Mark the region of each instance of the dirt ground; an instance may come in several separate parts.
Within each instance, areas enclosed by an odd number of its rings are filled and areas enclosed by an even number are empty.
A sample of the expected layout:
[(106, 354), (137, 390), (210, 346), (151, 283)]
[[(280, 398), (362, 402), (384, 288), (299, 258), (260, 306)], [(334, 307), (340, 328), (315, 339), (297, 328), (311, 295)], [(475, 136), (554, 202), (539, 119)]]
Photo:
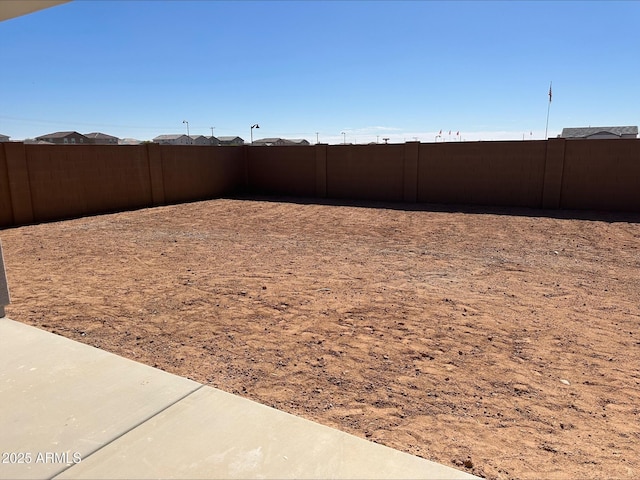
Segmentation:
[(640, 216), (603, 215), (577, 219), (566, 214), (548, 218), (530, 210), (450, 210), (374, 204), (362, 206), (281, 202), (262, 199), (223, 199), (0, 230), (12, 300), (6, 316), (415, 455), (493, 479), (586, 478), (639, 478), (640, 469)]

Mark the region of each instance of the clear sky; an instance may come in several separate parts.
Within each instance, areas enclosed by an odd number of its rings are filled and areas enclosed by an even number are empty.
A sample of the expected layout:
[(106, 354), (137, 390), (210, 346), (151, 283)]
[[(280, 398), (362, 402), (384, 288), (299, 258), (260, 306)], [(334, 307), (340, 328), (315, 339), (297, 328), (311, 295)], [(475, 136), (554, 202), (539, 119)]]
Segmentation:
[(564, 127), (640, 125), (640, 2), (634, 1), (292, 1), (76, 1), (0, 23), (0, 132), (16, 140), (58, 131), (100, 132), (147, 141), (160, 134), (186, 133), (186, 119), (191, 134), (225, 136), (236, 135), (249, 141), (251, 124), (259, 123), (253, 138), (272, 137), (299, 138), (326, 143), (418, 140), (432, 143), (442, 129), (444, 140), (544, 139), (551, 80), (553, 84), (548, 134), (556, 137)]

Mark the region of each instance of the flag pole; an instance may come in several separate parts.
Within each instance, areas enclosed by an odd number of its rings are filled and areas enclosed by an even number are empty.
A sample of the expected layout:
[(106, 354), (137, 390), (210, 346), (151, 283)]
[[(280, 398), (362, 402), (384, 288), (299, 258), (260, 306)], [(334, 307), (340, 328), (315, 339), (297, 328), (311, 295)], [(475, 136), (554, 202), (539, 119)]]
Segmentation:
[(545, 133), (545, 140), (549, 139), (548, 138), (548, 128), (549, 116), (550, 108), (552, 100), (552, 82), (550, 82), (550, 86), (548, 94), (549, 96), (549, 101), (547, 115)]

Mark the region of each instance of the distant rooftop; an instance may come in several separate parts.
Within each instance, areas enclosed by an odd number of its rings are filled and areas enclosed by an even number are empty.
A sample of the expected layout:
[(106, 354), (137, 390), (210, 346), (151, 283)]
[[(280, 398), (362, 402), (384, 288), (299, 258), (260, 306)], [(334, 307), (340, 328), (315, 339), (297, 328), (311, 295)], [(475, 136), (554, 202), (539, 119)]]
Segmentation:
[(162, 135), (158, 135), (158, 136), (153, 139), (155, 140), (174, 140), (182, 137), (186, 137), (186, 135), (182, 134), (164, 134)]
[(305, 139), (289, 139), (277, 137), (270, 137), (258, 139), (253, 142), (256, 145), (307, 145), (310, 143)]
[(36, 139), (45, 138), (63, 138), (73, 134), (79, 135), (83, 135), (78, 132), (74, 131), (63, 131), (59, 132), (55, 132), (43, 135), (36, 137)]
[(117, 137), (106, 134), (99, 132), (94, 132), (90, 133), (84, 135), (87, 137), (93, 139), (117, 139)]
[(119, 144), (124, 145), (137, 145), (142, 143), (142, 141), (134, 138), (124, 138), (119, 140)]
[(636, 138), (638, 134), (638, 126), (617, 126), (615, 127), (588, 127), (568, 128), (564, 128), (560, 136), (562, 138), (586, 138), (598, 135), (610, 135), (619, 137)]

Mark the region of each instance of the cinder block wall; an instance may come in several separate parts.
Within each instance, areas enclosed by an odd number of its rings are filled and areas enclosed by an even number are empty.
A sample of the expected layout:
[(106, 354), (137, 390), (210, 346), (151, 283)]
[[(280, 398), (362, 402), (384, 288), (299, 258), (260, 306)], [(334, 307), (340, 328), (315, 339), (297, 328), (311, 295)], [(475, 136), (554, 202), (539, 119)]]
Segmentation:
[(245, 161), (243, 147), (163, 146), (152, 144), (132, 146), (108, 145), (25, 145), (20, 142), (0, 143), (0, 227), (26, 224), (103, 213), (213, 198), (232, 193), (242, 182)]
[(243, 147), (235, 146), (179, 146), (147, 144), (150, 155), (150, 167), (155, 170), (152, 177), (156, 180), (152, 183), (154, 198), (154, 205), (179, 203), (219, 197), (234, 192), (241, 185), (244, 173), (245, 156)]
[(283, 196), (478, 205), (489, 205), (640, 212), (640, 139), (571, 140), (551, 139), (547, 141), (469, 142), (423, 144), (416, 142), (386, 145), (237, 146), (229, 147), (148, 145), (130, 146), (93, 145), (26, 145), (14, 142), (0, 144), (0, 227), (4, 227), (109, 212), (220, 197), (238, 191)]
[(318, 197), (316, 186), (316, 146), (246, 146), (248, 175), (247, 182), (248, 191), (261, 194), (306, 197)]
[(601, 139), (603, 140), (567, 141), (565, 145), (560, 203), (560, 208), (573, 209), (599, 209), (613, 211), (627, 211), (640, 212), (640, 139)]
[(515, 141), (513, 142), (462, 142), (450, 144), (444, 143), (425, 144), (420, 146), (418, 186), (418, 201), (429, 203), (512, 206), (538, 208), (542, 207), (542, 199), (547, 141)]
[(138, 208), (152, 205), (151, 187), (149, 179), (149, 164), (145, 147), (127, 146), (109, 148), (99, 145), (58, 146), (42, 145), (26, 145), (25, 149), (33, 216), (33, 221), (39, 222), (86, 215), (97, 213)]
[(576, 209), (640, 212), (640, 139), (580, 140), (551, 139), (546, 141), (517, 141), (429, 143), (408, 142), (404, 144), (378, 145), (318, 145), (306, 147), (247, 147), (248, 190), (264, 194), (332, 198), (449, 204)]
[(328, 146), (326, 159), (327, 197), (334, 198), (357, 199), (402, 202), (404, 198), (404, 167), (405, 160), (404, 153), (406, 144), (395, 145), (340, 145)]

